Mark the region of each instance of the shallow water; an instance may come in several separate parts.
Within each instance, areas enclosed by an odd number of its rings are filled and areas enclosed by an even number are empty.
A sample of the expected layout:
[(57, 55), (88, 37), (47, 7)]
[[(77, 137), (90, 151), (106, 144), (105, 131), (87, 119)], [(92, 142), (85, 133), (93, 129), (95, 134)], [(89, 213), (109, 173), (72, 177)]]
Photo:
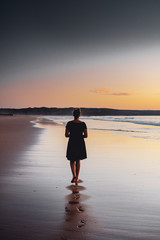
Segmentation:
[[(122, 134), (133, 137), (149, 139), (156, 139), (160, 140), (160, 117), (158, 116), (91, 116), (89, 117), (83, 116), (80, 118), (86, 122), (89, 129), (99, 130), (110, 131), (115, 131), (121, 134)], [(67, 121), (68, 121), (72, 118), (69, 116), (48, 116), (44, 118), (43, 117), (43, 122), (46, 121), (45, 119), (59, 123), (65, 125)]]

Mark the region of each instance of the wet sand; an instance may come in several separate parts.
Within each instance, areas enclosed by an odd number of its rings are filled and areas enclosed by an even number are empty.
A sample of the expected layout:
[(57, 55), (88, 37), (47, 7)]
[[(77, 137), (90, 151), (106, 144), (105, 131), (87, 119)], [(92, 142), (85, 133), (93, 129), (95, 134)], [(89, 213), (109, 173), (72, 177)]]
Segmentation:
[(160, 193), (159, 189), (160, 179), (160, 166), (159, 162), (160, 156), (159, 141), (141, 139), (128, 137), (117, 133), (93, 130), (89, 130), (89, 137), (86, 141), (88, 153), (88, 158), (81, 163), (81, 169), (80, 178), (84, 181), (77, 185), (70, 183), (71, 175), (68, 162), (65, 157), (67, 141), (64, 137), (64, 126), (39, 122), (39, 128), (34, 128), (29, 121), (35, 118), (23, 117), (6, 117), (0, 120), (0, 127), (3, 134), (0, 141), (5, 142), (1, 149), (0, 192), (1, 196), (0, 205), (0, 238), (7, 240), (22, 239), (26, 240), (34, 239), (45, 240), (58, 239), (63, 240), (86, 239), (90, 240), (119, 239), (126, 240), (139, 239), (158, 240), (160, 235)]
[(23, 151), (27, 146), (27, 145), (31, 145), (35, 140), (37, 136), (36, 134), (38, 130), (39, 129), (33, 128), (33, 124), (29, 121), (35, 120), (37, 118), (34, 116), (23, 116), (19, 115), (9, 116), (2, 116), (4, 115), (0, 116), (0, 147), (1, 161), (0, 159), (1, 164), (10, 165), (10, 161), (14, 162), (13, 161), (13, 156), (17, 154), (18, 154), (19, 151)]

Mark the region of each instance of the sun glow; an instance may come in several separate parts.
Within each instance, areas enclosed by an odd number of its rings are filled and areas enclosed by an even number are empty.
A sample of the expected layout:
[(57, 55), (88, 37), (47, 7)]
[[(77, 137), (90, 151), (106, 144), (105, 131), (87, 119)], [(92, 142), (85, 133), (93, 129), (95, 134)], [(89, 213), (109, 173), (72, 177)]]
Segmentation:
[(132, 51), (128, 52), (118, 53), (112, 56), (110, 62), (107, 55), (104, 59), (104, 54), (100, 62), (99, 57), (96, 63), (96, 55), (94, 61), (88, 63), (88, 65), (84, 66), (79, 65), (74, 69), (70, 69), (54, 73), (54, 71), (40, 77), (33, 77), (28, 79), (23, 77), (23, 80), (15, 82), (14, 85), (11, 83), (3, 86), (0, 90), (0, 97), (1, 105), (5, 107), (23, 107), (46, 106), (50, 107), (54, 106), (61, 107), (77, 106), (86, 107), (105, 107), (125, 109), (158, 109), (160, 105), (160, 84), (159, 79), (160, 75), (160, 71), (158, 63), (160, 62), (160, 48), (146, 49), (140, 52), (136, 52)]

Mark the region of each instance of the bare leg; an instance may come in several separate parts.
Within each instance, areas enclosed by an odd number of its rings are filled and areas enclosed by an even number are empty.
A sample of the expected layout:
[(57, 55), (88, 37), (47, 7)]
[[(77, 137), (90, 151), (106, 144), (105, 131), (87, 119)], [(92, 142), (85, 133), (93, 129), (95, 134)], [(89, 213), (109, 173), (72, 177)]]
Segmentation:
[(78, 178), (80, 170), (80, 160), (77, 160), (76, 163), (76, 181), (78, 181)]
[(76, 177), (76, 169), (75, 162), (71, 162), (70, 160), (70, 165), (73, 177), (73, 178), (71, 182), (74, 182), (74, 180)]

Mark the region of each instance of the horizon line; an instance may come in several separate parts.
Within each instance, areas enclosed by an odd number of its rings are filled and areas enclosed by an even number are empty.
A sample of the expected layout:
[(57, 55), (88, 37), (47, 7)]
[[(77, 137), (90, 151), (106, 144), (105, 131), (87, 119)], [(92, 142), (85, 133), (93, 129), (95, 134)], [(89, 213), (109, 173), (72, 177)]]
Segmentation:
[(36, 109), (45, 108), (52, 109), (50, 108), (63, 109), (74, 109), (78, 108), (83, 109), (107, 109), (111, 110), (124, 111), (160, 111), (160, 109), (120, 109), (116, 108), (104, 107), (70, 107), (72, 106), (68, 107), (46, 107), (44, 106), (38, 107), (34, 106), (36, 107), (18, 107), (20, 108), (14, 107), (0, 107), (1, 111), (3, 109), (13, 109), (17, 110), (26, 109), (31, 109), (38, 108)]

